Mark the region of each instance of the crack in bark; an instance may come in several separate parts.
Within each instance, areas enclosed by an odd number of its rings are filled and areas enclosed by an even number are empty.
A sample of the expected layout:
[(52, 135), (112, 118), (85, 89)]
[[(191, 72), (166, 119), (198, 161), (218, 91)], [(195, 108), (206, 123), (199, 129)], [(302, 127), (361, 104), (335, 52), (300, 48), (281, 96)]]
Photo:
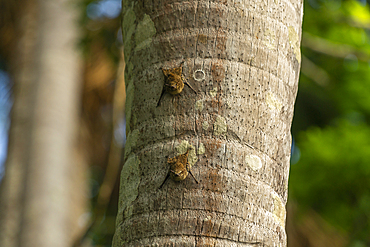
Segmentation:
[[(260, 151), (261, 153), (265, 153), (263, 152), (259, 149), (254, 148), (253, 146), (249, 144), (245, 141), (244, 141), (233, 131), (228, 128), (227, 132), (227, 136), (229, 139), (230, 140), (238, 140), (240, 144), (245, 145), (251, 148), (252, 149), (254, 149)], [(232, 137), (234, 138), (230, 138), (230, 136)], [(265, 155), (269, 156), (266, 154), (265, 154)]]

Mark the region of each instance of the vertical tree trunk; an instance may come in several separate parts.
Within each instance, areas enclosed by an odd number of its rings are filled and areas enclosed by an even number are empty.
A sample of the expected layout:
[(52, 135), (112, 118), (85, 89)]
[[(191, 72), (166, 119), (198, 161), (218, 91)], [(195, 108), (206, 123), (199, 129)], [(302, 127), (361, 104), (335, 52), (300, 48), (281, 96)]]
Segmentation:
[(79, 67), (80, 58), (77, 49), (78, 32), (77, 27), (77, 18), (78, 10), (69, 0), (49, 1), (40, 1), (28, 0), (21, 3), (22, 14), (17, 24), (19, 36), (17, 50), (18, 56), (14, 56), (11, 62), (15, 87), (9, 143), (9, 150), (4, 179), (1, 186), (0, 217), (0, 245), (9, 247), (16, 246), (27, 247), (66, 246), (70, 246), (72, 232), (76, 230), (76, 224), (72, 223), (70, 218), (73, 204), (75, 210), (79, 205), (71, 198), (76, 198), (76, 193), (80, 188), (68, 187), (76, 180), (76, 172), (82, 168), (76, 168), (74, 148), (76, 144), (76, 126), (78, 118), (79, 101), (78, 97), (80, 85), (79, 76), (81, 71)]
[[(33, 61), (35, 54), (34, 49), (36, 42), (37, 11), (35, 1), (23, 1), (22, 8), (14, 8), (20, 4), (18, 0), (16, 5), (10, 5), (10, 2), (2, 1), (2, 6), (9, 6), (10, 13), (19, 14), (13, 19), (17, 19), (14, 24), (13, 32), (17, 39), (17, 45), (14, 45), (15, 42), (9, 42), (12, 46), (14, 54), (10, 55), (11, 74), (15, 84), (13, 93), (14, 97), (14, 102), (12, 108), (11, 126), (9, 132), (9, 140), (5, 174), (4, 178), (1, 182), (0, 192), (0, 246), (17, 246), (21, 224), (22, 200), (22, 193), (26, 171), (26, 161), (28, 158), (28, 154), (27, 150), (30, 142), (30, 133), (32, 112), (34, 89), (33, 85), (34, 77), (34, 65)], [(10, 19), (10, 15), (7, 20), (3, 20), (2, 27), (6, 26)]]
[[(138, 1), (124, 0), (123, 5), (123, 31), (126, 66), (125, 80), (127, 87), (126, 117), (128, 137), (125, 150), (125, 162), (121, 175), (120, 197), (114, 246), (286, 246), (285, 220), (291, 139), (290, 129), (299, 75), (301, 25), (303, 10), (301, 1), (183, 1), (179, 2), (168, 0)], [(178, 68), (183, 61), (183, 74), (196, 93), (186, 86), (179, 95), (165, 94), (157, 107), (165, 80), (162, 69)], [(160, 188), (170, 169), (168, 159), (187, 152), (192, 173), (199, 184), (189, 175), (185, 180), (178, 182), (169, 180)]]

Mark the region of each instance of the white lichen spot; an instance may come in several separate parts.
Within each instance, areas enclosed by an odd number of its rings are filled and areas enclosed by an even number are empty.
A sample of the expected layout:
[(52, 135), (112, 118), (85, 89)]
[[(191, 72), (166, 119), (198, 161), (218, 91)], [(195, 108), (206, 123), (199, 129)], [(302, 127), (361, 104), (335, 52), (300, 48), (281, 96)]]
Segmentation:
[(248, 166), (253, 170), (255, 171), (259, 170), (262, 166), (262, 162), (260, 158), (258, 156), (254, 155), (249, 155), (245, 157), (245, 161)]
[(127, 157), (131, 152), (133, 148), (137, 145), (137, 141), (139, 137), (139, 131), (140, 130), (136, 129), (134, 130), (128, 134), (125, 146), (125, 157)]
[(203, 143), (200, 143), (198, 150), (198, 154), (200, 155), (205, 153), (205, 148)]
[(144, 15), (143, 20), (139, 22), (136, 29), (135, 38), (136, 44), (135, 51), (138, 51), (150, 46), (152, 42), (152, 38), (156, 33), (156, 29), (154, 23), (151, 19), (149, 15), (145, 14)]
[(264, 39), (263, 43), (265, 44), (268, 49), (273, 50), (275, 49), (275, 34), (272, 30), (266, 29), (264, 35)]
[(196, 101), (195, 105), (195, 109), (201, 111), (204, 109), (203, 100), (199, 100), (197, 101)]
[(293, 53), (294, 51), (295, 56), (299, 63), (301, 62), (301, 56), (300, 45), (299, 38), (298, 34), (292, 26), (289, 26), (288, 30), (289, 32), (289, 43), (292, 48), (293, 48)]
[(207, 130), (209, 127), (209, 125), (208, 121), (204, 121), (202, 124), (202, 128), (205, 130)]
[(211, 90), (209, 92), (212, 97), (215, 97), (217, 95), (217, 91), (218, 91), (217, 87), (216, 87)]
[(285, 224), (286, 212), (285, 206), (280, 198), (276, 193), (272, 193), (272, 196), (274, 200), (274, 208), (273, 212), (274, 218), (280, 224), (282, 228), (285, 228)]
[(202, 70), (196, 70), (195, 72), (194, 70), (193, 76), (194, 80), (199, 81), (201, 81), (205, 79), (205, 72)]
[(227, 132), (227, 128), (226, 119), (223, 117), (219, 115), (216, 118), (216, 120), (214, 124), (214, 135), (218, 136)]
[(266, 95), (266, 100), (265, 98), (266, 103), (271, 110), (276, 110), (280, 111), (282, 107), (282, 105), (280, 101), (275, 96), (272, 92), (268, 92)]
[(177, 155), (183, 154), (187, 152), (189, 149), (188, 157), (188, 161), (190, 168), (197, 162), (198, 158), (196, 154), (196, 151), (194, 146), (190, 144), (189, 143), (188, 141), (184, 140), (177, 146), (175, 148), (177, 152)]

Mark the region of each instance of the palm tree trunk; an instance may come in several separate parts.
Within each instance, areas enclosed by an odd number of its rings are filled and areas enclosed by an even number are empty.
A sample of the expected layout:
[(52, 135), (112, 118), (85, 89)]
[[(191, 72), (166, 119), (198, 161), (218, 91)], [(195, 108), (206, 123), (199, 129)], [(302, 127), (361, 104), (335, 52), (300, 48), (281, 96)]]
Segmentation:
[[(236, 2), (190, 1), (186, 2), (164, 1), (145, 1), (137, 2), (125, 0), (123, 4), (123, 31), (126, 66), (125, 78), (127, 89), (126, 113), (128, 138), (125, 149), (125, 162), (121, 175), (119, 209), (113, 246), (286, 246), (285, 222), (291, 140), (290, 129), (299, 75), (301, 25), (303, 10), (301, 1)], [(190, 176), (181, 181), (170, 179), (163, 184), (167, 174), (176, 168), (171, 159), (188, 152), (188, 162), (195, 179)], [(158, 103), (165, 84), (186, 82), (197, 92), (187, 86), (177, 95), (170, 94), (168, 88)], [(175, 75), (181, 67), (184, 79)], [(174, 72), (172, 78), (165, 73), (170, 69)]]

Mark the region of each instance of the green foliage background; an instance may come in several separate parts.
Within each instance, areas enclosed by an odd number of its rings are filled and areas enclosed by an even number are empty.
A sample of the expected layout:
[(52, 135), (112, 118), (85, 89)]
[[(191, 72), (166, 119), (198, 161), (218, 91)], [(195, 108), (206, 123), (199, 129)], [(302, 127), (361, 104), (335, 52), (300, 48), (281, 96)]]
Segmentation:
[(292, 131), (295, 142), (291, 167), (289, 189), (290, 199), (297, 203), (299, 213), (303, 214), (309, 209), (313, 209), (349, 239), (349, 246), (357, 247), (370, 246), (370, 130), (369, 122), (370, 118), (370, 20), (369, 3), (351, 0), (344, 1), (305, 0), (302, 47), (302, 68), (298, 95), (296, 105)]

